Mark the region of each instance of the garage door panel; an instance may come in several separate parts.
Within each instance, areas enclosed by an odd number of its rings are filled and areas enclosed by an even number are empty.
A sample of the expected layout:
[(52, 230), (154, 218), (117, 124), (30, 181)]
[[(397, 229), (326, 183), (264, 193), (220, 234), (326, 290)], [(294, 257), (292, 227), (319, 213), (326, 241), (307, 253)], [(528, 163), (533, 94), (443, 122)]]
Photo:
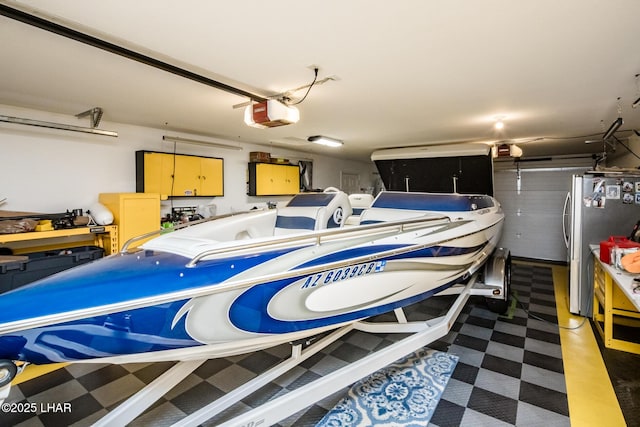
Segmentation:
[(563, 221), (563, 210), (566, 194), (570, 189), (572, 176), (578, 172), (573, 169), (561, 169), (557, 170), (545, 169), (533, 171), (520, 171), (521, 178), (519, 184), (516, 172), (508, 170), (494, 172), (495, 196), (500, 202), (505, 213), (505, 225), (500, 245), (509, 248), (514, 256), (535, 259), (566, 262), (566, 249), (562, 227)]

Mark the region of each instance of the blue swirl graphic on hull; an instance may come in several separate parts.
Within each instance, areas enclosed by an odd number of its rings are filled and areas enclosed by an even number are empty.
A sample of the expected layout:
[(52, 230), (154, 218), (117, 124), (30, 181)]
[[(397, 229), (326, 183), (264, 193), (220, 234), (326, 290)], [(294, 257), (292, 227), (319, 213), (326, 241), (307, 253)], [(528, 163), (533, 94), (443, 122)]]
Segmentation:
[(258, 302), (254, 293), (250, 295), (244, 294), (233, 304), (229, 312), (230, 319), (236, 327), (250, 332), (280, 334), (324, 327), (330, 325), (356, 320), (382, 314), (400, 307), (416, 303), (432, 296), (459, 282), (460, 277), (450, 282), (424, 293), (391, 303), (364, 310), (359, 310), (337, 315), (316, 319), (309, 319), (293, 321), (289, 320), (285, 321), (275, 319), (266, 312), (268, 303), (278, 291), (290, 283), (275, 282), (268, 285), (269, 291), (263, 293), (264, 301)]
[[(387, 312), (399, 307), (415, 303), (425, 299), (459, 282), (461, 278), (459, 277), (433, 290), (391, 303), (361, 310), (357, 310), (342, 314), (313, 319), (279, 321), (268, 314), (268, 305), (278, 292), (293, 283), (305, 277), (299, 276), (294, 278), (267, 283), (248, 289), (235, 300), (229, 311), (229, 317), (232, 323), (239, 329), (250, 332), (279, 334), (317, 328), (373, 316)], [(454, 256), (474, 253), (482, 248), (485, 244), (467, 248), (438, 246), (430, 247), (386, 258), (385, 260)], [(349, 257), (378, 253), (384, 250), (401, 248), (408, 245), (385, 245), (372, 248), (365, 248), (351, 249), (322, 257), (302, 265), (304, 267), (345, 259)]]
[(168, 304), (159, 305), (125, 312), (62, 323), (50, 326), (25, 330), (18, 334), (1, 337), (0, 359), (27, 360), (36, 364), (66, 361), (70, 361), (173, 349), (201, 345), (186, 333), (183, 320), (171, 329), (171, 320), (175, 314), (187, 301), (183, 300)]

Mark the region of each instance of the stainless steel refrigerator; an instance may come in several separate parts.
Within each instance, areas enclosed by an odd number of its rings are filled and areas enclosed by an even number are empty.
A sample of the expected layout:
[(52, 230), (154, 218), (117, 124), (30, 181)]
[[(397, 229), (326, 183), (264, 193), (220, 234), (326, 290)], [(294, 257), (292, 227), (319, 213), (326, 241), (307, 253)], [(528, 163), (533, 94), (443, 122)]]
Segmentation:
[(573, 175), (571, 192), (567, 194), (563, 215), (563, 226), (568, 253), (569, 277), (569, 311), (575, 314), (591, 317), (593, 304), (593, 259), (589, 245), (599, 245), (600, 241), (606, 240), (611, 236), (629, 236), (640, 217), (640, 175), (609, 173), (595, 174)]

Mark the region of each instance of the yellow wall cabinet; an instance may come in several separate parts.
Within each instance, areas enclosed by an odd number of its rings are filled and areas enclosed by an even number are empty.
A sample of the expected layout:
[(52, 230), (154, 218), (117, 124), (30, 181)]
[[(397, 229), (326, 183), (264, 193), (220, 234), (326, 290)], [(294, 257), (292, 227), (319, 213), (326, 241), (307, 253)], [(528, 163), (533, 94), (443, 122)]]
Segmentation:
[(208, 197), (224, 195), (223, 186), (223, 159), (219, 158), (146, 151), (136, 151), (136, 192), (158, 193), (162, 195), (177, 197), (194, 197), (199, 196)]
[(259, 163), (251, 162), (249, 165), (249, 176), (248, 195), (253, 196), (294, 195), (298, 193), (300, 188), (300, 180), (299, 167), (296, 165), (286, 165), (270, 163)]
[[(123, 246), (131, 238), (160, 229), (160, 195), (156, 193), (101, 193), (99, 196), (99, 202), (108, 208), (112, 213), (114, 217), (114, 224), (118, 225), (119, 243), (119, 251)], [(131, 247), (135, 247), (147, 240), (140, 240), (132, 244)]]

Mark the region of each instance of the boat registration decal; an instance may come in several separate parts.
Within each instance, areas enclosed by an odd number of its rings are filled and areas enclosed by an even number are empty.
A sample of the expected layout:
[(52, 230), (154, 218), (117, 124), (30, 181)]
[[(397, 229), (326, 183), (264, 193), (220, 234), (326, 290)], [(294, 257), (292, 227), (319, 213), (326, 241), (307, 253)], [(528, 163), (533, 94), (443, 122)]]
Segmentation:
[(341, 281), (352, 278), (384, 271), (386, 260), (379, 261), (375, 261), (322, 272), (310, 275), (303, 279), (301, 279), (302, 283), (299, 289), (304, 289), (311, 288)]

